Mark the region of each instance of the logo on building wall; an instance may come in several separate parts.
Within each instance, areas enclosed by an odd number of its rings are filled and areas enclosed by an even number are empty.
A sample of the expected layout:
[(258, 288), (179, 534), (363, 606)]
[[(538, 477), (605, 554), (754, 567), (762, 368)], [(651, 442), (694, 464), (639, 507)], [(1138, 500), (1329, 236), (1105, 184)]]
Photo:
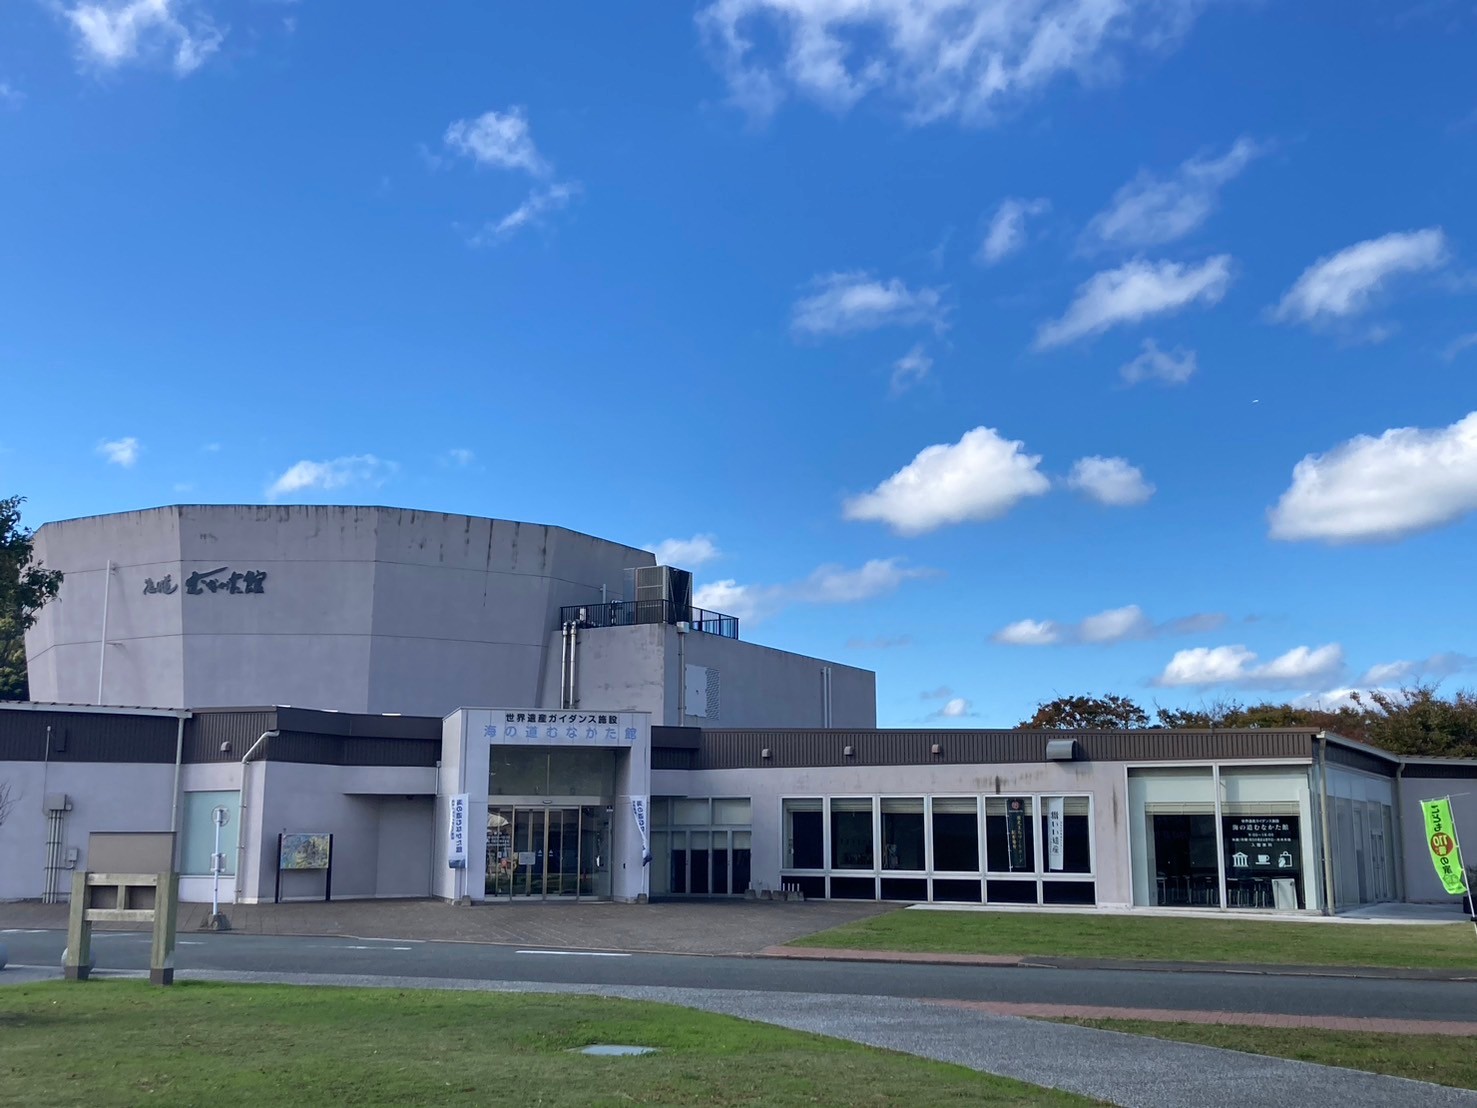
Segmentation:
[[(207, 571), (191, 573), (184, 581), (186, 595), (225, 594), (245, 595), (263, 594), (267, 572), (258, 570), (233, 571), (227, 566)], [(157, 581), (146, 577), (143, 589), (143, 595), (174, 595), (180, 588), (174, 581), (172, 574), (167, 574)]]

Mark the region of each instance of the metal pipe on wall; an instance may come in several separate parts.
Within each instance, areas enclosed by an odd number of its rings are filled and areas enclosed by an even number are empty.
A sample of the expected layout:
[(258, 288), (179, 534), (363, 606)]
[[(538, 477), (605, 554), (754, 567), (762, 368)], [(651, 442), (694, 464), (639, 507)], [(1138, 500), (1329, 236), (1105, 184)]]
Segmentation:
[(577, 681), (578, 677), (577, 660), (579, 622), (570, 622), (570, 685), (569, 708), (578, 708), (579, 701)]
[(262, 733), (248, 750), (241, 760), (241, 777), (238, 798), (238, 838), (234, 901), (238, 903), (242, 900), (244, 886), (244, 858), (247, 806), (248, 763), (257, 750), (269, 739), (281, 735), (279, 730), (271, 730)]
[(1328, 765), (1327, 760), (1328, 736), (1325, 730), (1316, 735), (1320, 742), (1319, 771), (1320, 805), (1320, 820), (1323, 880), (1323, 914), (1332, 916), (1335, 911), (1334, 875), (1328, 806)]

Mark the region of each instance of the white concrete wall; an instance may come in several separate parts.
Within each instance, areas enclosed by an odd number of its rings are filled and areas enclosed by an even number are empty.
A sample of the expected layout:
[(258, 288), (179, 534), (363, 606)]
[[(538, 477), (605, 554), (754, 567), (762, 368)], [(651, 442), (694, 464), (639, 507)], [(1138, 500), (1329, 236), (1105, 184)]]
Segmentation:
[(779, 887), (783, 845), (782, 802), (785, 797), (867, 796), (939, 796), (1045, 794), (1091, 795), (1093, 799), (1093, 827), (1097, 903), (1116, 906), (1131, 904), (1132, 895), (1125, 821), (1127, 809), (1123, 763), (1066, 762), (991, 766), (877, 766), (689, 771), (653, 770), (652, 785), (655, 796), (748, 797), (753, 800), (752, 882), (772, 888)]
[[(47, 820), (43, 806), (45, 794), (65, 793), (72, 803), (63, 823), (63, 848), (76, 847), (79, 853), (77, 868), (86, 868), (88, 836), (91, 831), (168, 831), (170, 824), (173, 766), (155, 764), (40, 762), (0, 763), (0, 781), (10, 782), (15, 800), (14, 810), (0, 830), (0, 900), (40, 898), (44, 893)], [(70, 890), (71, 872), (61, 873), (57, 885), (65, 900)]]
[[(693, 632), (680, 636), (670, 624), (583, 629), (579, 634), (576, 670), (577, 704), (615, 705), (652, 713), (653, 723), (717, 728), (824, 727), (822, 669), (831, 669), (832, 726), (840, 728), (873, 728), (876, 721), (874, 672), (716, 635)], [(679, 688), (686, 665), (717, 670), (719, 691), (716, 712), (703, 717), (679, 712)], [(549, 656), (553, 662), (544, 695), (548, 703), (558, 703), (560, 642), (557, 629), (551, 637)]]
[[(248, 903), (271, 902), (275, 892), (277, 836), (284, 833), (333, 833), (333, 900), (382, 896), (382, 882), (390, 883), (389, 895), (401, 895), (403, 887), (430, 889), (431, 842), (425, 838), (403, 849), (399, 845), (383, 862), (380, 853), (386, 807), (409, 797), (422, 797), (419, 805), (409, 800), (407, 811), (394, 814), (402, 827), (408, 827), (414, 812), (431, 813), (436, 770), (422, 767), (357, 767), (270, 762), (249, 764), (248, 809), (245, 820), (247, 847), (242, 874), (243, 900)], [(325, 886), (321, 870), (283, 873), (282, 899), (322, 899)]]
[[(45, 524), (37, 533), (37, 557), (66, 575), (60, 597), (44, 609), (27, 638), (34, 700), (96, 703), (107, 560), (116, 563), (109, 591), (104, 703), (179, 706), (286, 704), (354, 711), (442, 715), (465, 703), (536, 703), (548, 668), (547, 637), (562, 606), (622, 593), (625, 567), (654, 564), (652, 554), (557, 527), (387, 508), (349, 507), (181, 506)], [(262, 594), (187, 594), (189, 574), (221, 568), (267, 572)], [(144, 595), (145, 580), (169, 575), (177, 592)]]

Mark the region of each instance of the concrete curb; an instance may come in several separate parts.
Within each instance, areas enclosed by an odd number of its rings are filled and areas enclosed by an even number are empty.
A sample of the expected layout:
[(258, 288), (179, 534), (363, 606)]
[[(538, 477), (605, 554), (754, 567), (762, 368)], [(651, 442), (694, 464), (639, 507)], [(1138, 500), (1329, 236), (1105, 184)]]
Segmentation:
[(759, 956), (802, 960), (899, 963), (918, 964), (1172, 973), (1211, 973), (1272, 976), (1323, 977), (1431, 981), (1461, 983), (1477, 982), (1477, 970), (1452, 971), (1424, 968), (1180, 962), (1076, 958), (1031, 955), (955, 954), (949, 953), (782, 946), (771, 946), (761, 951)]

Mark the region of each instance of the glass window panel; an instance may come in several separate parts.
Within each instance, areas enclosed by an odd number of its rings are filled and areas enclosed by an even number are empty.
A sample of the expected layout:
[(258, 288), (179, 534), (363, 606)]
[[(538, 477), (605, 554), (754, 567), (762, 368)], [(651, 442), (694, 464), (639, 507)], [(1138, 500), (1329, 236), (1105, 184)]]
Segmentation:
[(180, 873), (187, 875), (210, 875), (213, 871), (211, 857), (215, 849), (215, 828), (211, 812), (218, 806), (224, 806), (228, 813), (228, 822), (221, 828), (221, 852), (225, 855), (223, 874), (235, 876), (235, 852), (232, 845), (236, 841), (239, 793), (234, 790), (190, 792), (184, 793), (182, 836), (180, 855)]
[[(1041, 802), (1041, 840), (1045, 854), (1043, 871), (1047, 873), (1076, 873), (1085, 874), (1091, 872), (1091, 830), (1089, 816), (1090, 806), (1088, 797), (1042, 797)], [(1054, 823), (1054, 813), (1061, 817)]]
[[(925, 870), (925, 829), (923, 797), (915, 798), (885, 798), (881, 801), (883, 854), (882, 869)], [(910, 895), (904, 899), (919, 899)]]
[(710, 854), (709, 845), (710, 835), (706, 832), (690, 832), (689, 837), (689, 892), (698, 895), (707, 895), (711, 890), (709, 875)]
[(752, 804), (750, 798), (714, 798), (713, 803), (713, 824), (718, 825), (748, 825), (752, 823)]
[(733, 892), (740, 894), (747, 892), (752, 881), (751, 870), (751, 831), (734, 831), (732, 835), (732, 850)]
[(980, 873), (978, 822), (978, 801), (974, 798), (935, 798), (932, 803), (933, 864), (935, 872), (953, 872)]
[(652, 814), (651, 818), (653, 828), (665, 827), (670, 825), (670, 798), (664, 797), (655, 797), (652, 802)]
[[(651, 838), (653, 862), (651, 866), (651, 894), (656, 895), (663, 895), (671, 892), (671, 872), (668, 835), (664, 832), (654, 832)], [(664, 859), (668, 864), (663, 864)]]
[(701, 799), (679, 799), (674, 801), (674, 810), (673, 821), (676, 826), (709, 826), (709, 801), (705, 798)]
[(1033, 827), (1034, 797), (986, 797), (986, 839), (987, 863), (990, 872), (1034, 872), (1036, 867)]
[(785, 854), (784, 863), (786, 869), (824, 869), (824, 831), (822, 801), (818, 798), (784, 799)]
[(870, 798), (842, 798), (831, 801), (831, 864), (833, 869), (874, 869), (874, 851), (872, 817), (872, 802)]

